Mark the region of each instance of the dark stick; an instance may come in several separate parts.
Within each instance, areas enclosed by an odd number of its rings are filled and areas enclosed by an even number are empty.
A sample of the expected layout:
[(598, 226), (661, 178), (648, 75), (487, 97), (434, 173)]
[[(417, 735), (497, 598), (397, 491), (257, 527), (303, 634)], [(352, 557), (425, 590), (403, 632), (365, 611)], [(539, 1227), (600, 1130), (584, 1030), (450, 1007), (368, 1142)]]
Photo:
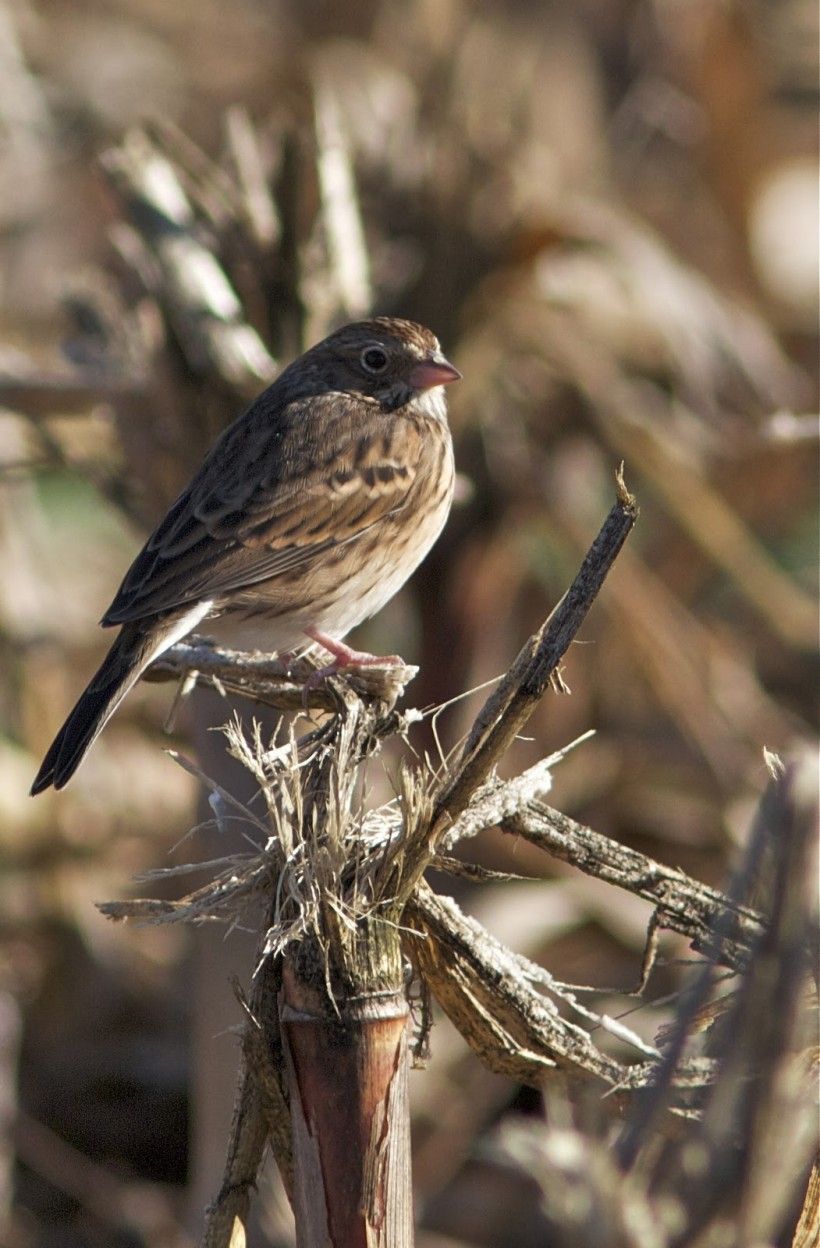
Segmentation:
[[(664, 865), (577, 822), (547, 805), (534, 801), (501, 825), (503, 831), (523, 837), (532, 844), (589, 875), (628, 890), (654, 905), (656, 926), (681, 933), (689, 939), (696, 950), (714, 955), (718, 961), (734, 970), (742, 970), (763, 930), (763, 919), (753, 910), (733, 900), (720, 891), (693, 879), (680, 870)], [(725, 929), (718, 949), (714, 947), (713, 928), (719, 917)]]
[(588, 552), (567, 593), (538, 632), (528, 640), (502, 682), (489, 697), (477, 717), (453, 771), (445, 781), (435, 802), (429, 826), (407, 845), (398, 897), (402, 904), (407, 901), (453, 821), (465, 810), (473, 795), (528, 721), (577, 633), (639, 514), (635, 498), (626, 490), (621, 467), (617, 475), (617, 500)]
[[(339, 702), (329, 680), (310, 685), (310, 678), (315, 675), (316, 667), (308, 658), (302, 658), (289, 662), (262, 652), (243, 652), (214, 645), (205, 639), (193, 636), (177, 643), (162, 654), (143, 675), (144, 680), (155, 682), (190, 679), (194, 682), (211, 686), (222, 692), (230, 692), (285, 711), (319, 710), (334, 711)], [(356, 694), (392, 705), (418, 669), (404, 665), (372, 666), (356, 668), (334, 679), (346, 681)]]

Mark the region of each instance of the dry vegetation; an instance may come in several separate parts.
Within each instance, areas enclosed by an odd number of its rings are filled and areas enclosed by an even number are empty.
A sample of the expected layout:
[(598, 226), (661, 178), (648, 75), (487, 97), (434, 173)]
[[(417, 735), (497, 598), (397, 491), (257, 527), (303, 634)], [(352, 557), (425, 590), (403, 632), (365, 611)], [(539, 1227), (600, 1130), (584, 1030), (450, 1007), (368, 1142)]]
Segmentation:
[[(740, 877), (738, 900), (773, 915), (766, 965), (795, 968), (792, 922), (807, 922), (814, 899), (782, 907), (810, 859), (774, 853), (752, 816), (768, 779), (762, 747), (790, 759), (813, 737), (816, 705), (816, 85), (814, 7), (806, 3), (486, 4), (425, 0), (341, 4), (53, 3), (0, 0), (0, 553), (0, 854), (0, 1108), (7, 1130), (0, 1171), (4, 1245), (181, 1244), (220, 1175), (226, 1137), (207, 1118), (232, 1092), (237, 1047), (215, 981), (248, 974), (254, 944), (196, 932), (106, 924), (91, 902), (123, 895), (134, 873), (157, 866), (195, 818), (196, 782), (161, 753), (169, 685), (137, 690), (66, 794), (32, 803), (25, 794), (38, 759), (99, 653), (95, 625), (136, 545), (219, 429), (288, 357), (337, 322), (376, 308), (431, 324), (466, 377), (451, 397), (462, 489), (447, 532), (411, 587), (369, 627), (364, 640), (420, 665), (405, 704), (430, 709), (500, 674), (565, 590), (611, 502), (613, 471), (622, 459), (643, 515), (562, 669), (572, 697), (549, 691), (501, 767), (514, 776), (593, 727), (596, 733), (554, 767), (551, 820), (538, 807), (485, 830), (459, 848), (473, 873), (444, 887), (505, 946), (549, 971), (559, 988), (585, 984), (589, 1032), (625, 1013), (636, 1041), (669, 1054), (702, 1025), (720, 1055), (721, 1025), (743, 1038), (725, 1086), (756, 1069), (762, 1091), (741, 1166), (724, 1135), (742, 1105), (706, 1092), (703, 1118), (652, 1156), (643, 1121), (621, 1137), (640, 1191), (620, 1185), (597, 1104), (578, 1097), (573, 1118), (552, 1086), (546, 1131), (537, 1094), (484, 1068), (444, 1020), (433, 1031), (431, 1065), (411, 1081), (420, 1245), (573, 1243), (573, 1185), (589, 1175), (600, 1210), (623, 1196), (628, 1230), (648, 1216), (643, 1191), (670, 1210), (698, 1185), (680, 1162), (686, 1150), (744, 1193), (786, 1148), (772, 1125), (794, 1110), (798, 1075), (775, 1059), (804, 1048), (799, 975), (786, 974), (775, 1031), (753, 1026), (774, 985), (691, 977), (688, 927), (663, 934), (641, 999), (625, 997), (640, 979), (648, 921), (660, 903), (639, 870), (647, 858), (715, 888)], [(176, 746), (246, 805), (248, 782), (222, 762), (225, 701), (198, 691), (178, 706)], [(199, 817), (213, 823), (175, 852), (172, 863), (221, 857), (248, 847), (214, 802)], [(466, 734), (487, 692), (451, 704), (435, 721), (445, 751)], [(811, 800), (796, 795), (793, 765), (763, 829), (800, 824)], [(388, 801), (401, 747), (392, 741), (367, 773), (369, 807)], [(274, 1180), (258, 1204), (270, 1243), (291, 1242)], [(799, 1198), (776, 1223), (747, 1202), (742, 1243), (796, 1222)], [(430, 714), (408, 731), (413, 751), (436, 753)], [(560, 853), (579, 828), (624, 849), (608, 866), (602, 840)], [(751, 897), (742, 867), (757, 843), (764, 869)], [(582, 850), (605, 867), (597, 879), (576, 869)], [(186, 1103), (206, 1088), (193, 1132), (186, 1129)]]

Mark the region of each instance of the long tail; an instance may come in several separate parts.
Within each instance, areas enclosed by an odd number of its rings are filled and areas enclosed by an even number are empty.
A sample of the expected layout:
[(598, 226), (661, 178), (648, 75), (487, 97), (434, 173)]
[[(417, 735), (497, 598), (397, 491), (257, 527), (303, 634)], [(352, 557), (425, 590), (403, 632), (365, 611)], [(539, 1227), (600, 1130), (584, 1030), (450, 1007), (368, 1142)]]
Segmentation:
[(78, 701), (48, 751), (30, 790), (33, 796), (52, 785), (57, 789), (62, 788), (73, 775), (88, 750), (122, 700), (154, 657), (169, 644), (166, 640), (166, 628), (140, 621), (124, 625), (99, 669)]

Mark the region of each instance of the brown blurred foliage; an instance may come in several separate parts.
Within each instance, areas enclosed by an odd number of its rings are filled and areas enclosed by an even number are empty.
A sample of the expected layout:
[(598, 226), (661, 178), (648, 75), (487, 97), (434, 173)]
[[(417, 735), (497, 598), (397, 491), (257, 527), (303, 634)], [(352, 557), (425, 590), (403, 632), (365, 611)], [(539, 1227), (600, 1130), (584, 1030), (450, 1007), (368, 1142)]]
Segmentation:
[[(25, 794), (38, 759), (96, 661), (104, 638), (94, 627), (131, 555), (215, 434), (287, 359), (339, 321), (376, 309), (429, 323), (465, 376), (450, 398), (462, 489), (447, 531), (412, 585), (369, 627), (363, 643), (421, 662), (414, 703), (442, 702), (497, 675), (559, 597), (608, 506), (619, 461), (643, 508), (640, 522), (564, 671), (573, 696), (549, 695), (512, 763), (522, 767), (592, 727), (598, 735), (561, 764), (551, 802), (579, 820), (714, 884), (726, 875), (765, 780), (761, 747), (782, 751), (812, 734), (816, 703), (817, 317), (816, 11), (806, 2), (612, 0), (611, 4), (381, 0), (359, 3), (118, 0), (114, 3), (0, 0), (0, 698), (0, 1046), (2, 1102), (24, 1107), (14, 1144), (0, 1159), (0, 1206), (12, 1245), (178, 1243), (186, 1162), (186, 951), (177, 934), (110, 928), (91, 901), (120, 894), (194, 822), (192, 781), (161, 754), (167, 690), (137, 689), (66, 794), (32, 803)], [(477, 1186), (473, 1144), (495, 1122), (533, 1107), (533, 1097), (482, 1071), (443, 1025), (435, 1033), (432, 1069), (415, 1079), (416, 1179), (428, 1244), (528, 1245), (526, 1217), (511, 1239), (504, 1172)], [(499, 837), (473, 847), (482, 865), (538, 876), (538, 884), (491, 884), (460, 895), (497, 935), (571, 981), (624, 990), (637, 980), (648, 909), (577, 878), (520, 843), (501, 856)], [(657, 1001), (679, 983), (671, 939), (651, 987)], [(476, 703), (466, 700), (441, 716), (444, 743), (457, 741)], [(652, 1037), (663, 1008), (646, 1002), (631, 1022)], [(178, 731), (189, 734), (197, 705), (185, 709)]]

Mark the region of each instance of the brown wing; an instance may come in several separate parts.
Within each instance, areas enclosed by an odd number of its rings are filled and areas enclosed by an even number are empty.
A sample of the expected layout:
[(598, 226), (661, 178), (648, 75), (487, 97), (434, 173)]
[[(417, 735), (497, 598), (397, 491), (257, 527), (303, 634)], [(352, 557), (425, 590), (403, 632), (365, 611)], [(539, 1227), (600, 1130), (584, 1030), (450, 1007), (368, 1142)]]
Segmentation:
[(230, 593), (308, 565), (330, 548), (352, 540), (406, 503), (420, 464), (422, 434), (416, 423), (344, 394), (327, 393), (277, 406), (274, 386), (223, 434), (184, 493), (179, 497), (134, 562), (101, 623), (114, 625)]

